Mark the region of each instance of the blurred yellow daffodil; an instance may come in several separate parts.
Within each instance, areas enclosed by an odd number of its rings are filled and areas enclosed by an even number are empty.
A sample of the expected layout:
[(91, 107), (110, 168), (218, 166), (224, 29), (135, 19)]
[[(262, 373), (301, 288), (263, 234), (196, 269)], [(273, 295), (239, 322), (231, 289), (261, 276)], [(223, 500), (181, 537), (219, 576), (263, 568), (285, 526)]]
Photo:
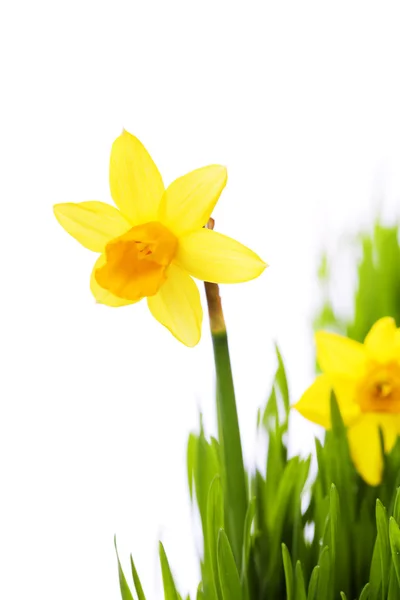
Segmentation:
[(317, 360), (323, 373), (305, 393), (295, 407), (306, 418), (326, 428), (330, 428), (330, 392), (334, 390), (345, 425), (348, 427), (348, 436), (351, 453), (355, 466), (365, 481), (372, 485), (378, 485), (381, 481), (383, 465), (379, 429), (383, 432), (385, 452), (390, 452), (400, 432), (400, 331), (391, 317), (385, 317), (375, 323), (366, 337), (363, 344), (336, 334), (321, 331), (316, 333)]
[(113, 143), (110, 161), (110, 191), (117, 208), (98, 201), (57, 204), (54, 208), (55, 216), (64, 229), (85, 247), (100, 254), (95, 264), (91, 277), (91, 290), (97, 302), (115, 307), (133, 304), (146, 297), (150, 311), (157, 320), (171, 331), (174, 336), (187, 346), (195, 346), (201, 337), (202, 310), (198, 288), (192, 278), (218, 283), (234, 283), (250, 280), (260, 275), (266, 265), (255, 253), (233, 239), (205, 228), (211, 214), (227, 181), (227, 173), (225, 167), (213, 165), (195, 170), (176, 180), (165, 189), (161, 176), (150, 155), (138, 139), (125, 130)]

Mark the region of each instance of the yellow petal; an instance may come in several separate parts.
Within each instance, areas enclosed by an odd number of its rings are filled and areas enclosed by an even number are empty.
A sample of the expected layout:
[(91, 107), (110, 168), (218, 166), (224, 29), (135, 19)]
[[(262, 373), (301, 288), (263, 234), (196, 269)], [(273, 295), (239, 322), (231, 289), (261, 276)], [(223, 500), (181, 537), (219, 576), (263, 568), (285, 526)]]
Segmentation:
[(327, 374), (336, 374), (345, 376), (353, 379), (357, 379), (363, 375), (365, 371), (367, 355), (365, 347), (361, 344), (348, 338), (330, 332), (318, 331), (315, 336), (318, 362), (323, 372)]
[(328, 378), (321, 374), (315, 381), (305, 392), (301, 398), (293, 407), (303, 416), (307, 419), (315, 423), (323, 426), (324, 428), (329, 429), (331, 425), (330, 412), (330, 397), (332, 388)]
[(80, 203), (72, 203), (56, 204), (54, 207), (54, 213), (58, 221), (65, 230), (86, 248), (96, 252), (102, 252), (106, 244), (112, 239), (121, 235), (131, 228), (131, 226), (128, 220), (114, 207), (104, 203), (96, 201), (88, 201)]
[(201, 337), (202, 313), (199, 291), (195, 283), (186, 272), (176, 265), (172, 264), (167, 271), (167, 278), (157, 294), (147, 299), (149, 308), (153, 316), (163, 325), (180, 341), (187, 346), (192, 347), (198, 343)]
[(258, 277), (263, 271), (267, 265), (253, 252), (245, 246), (231, 238), (208, 229), (203, 228), (180, 238), (176, 257), (176, 261), (193, 276), (202, 280), (217, 283), (235, 283), (247, 281)]
[(368, 415), (360, 419), (360, 421), (348, 430), (348, 437), (352, 458), (356, 468), (364, 480), (370, 485), (375, 486), (379, 484), (382, 478), (383, 460), (378, 427), (374, 419)]
[(384, 441), (385, 452), (390, 452), (398, 438), (400, 433), (400, 415), (396, 414), (375, 413), (371, 413), (367, 416), (376, 423), (376, 426), (382, 430)]
[(371, 357), (381, 362), (385, 362), (395, 357), (396, 333), (396, 325), (394, 319), (390, 317), (385, 317), (378, 320), (372, 327), (365, 339), (364, 343)]
[(151, 221), (157, 220), (157, 214), (160, 201), (164, 191), (164, 185), (160, 174), (155, 164), (147, 151), (138, 139), (124, 130), (122, 134), (114, 141), (111, 152), (110, 163), (110, 189), (113, 200), (120, 209), (129, 219), (134, 226)]
[(227, 180), (227, 173), (226, 168), (218, 165), (213, 165), (195, 170), (176, 180), (168, 187), (163, 196), (160, 206), (159, 219), (178, 236), (206, 225), (225, 185)]
[(98, 283), (95, 276), (95, 272), (106, 264), (106, 257), (103, 255), (101, 255), (96, 262), (92, 271), (90, 282), (90, 288), (94, 297), (98, 303), (106, 305), (112, 307), (119, 307), (128, 305), (134, 303), (134, 302), (120, 298), (116, 296), (107, 290), (103, 289)]
[(328, 429), (331, 427), (330, 403), (331, 391), (334, 390), (340, 411), (345, 425), (353, 424), (360, 414), (360, 407), (354, 403), (354, 387), (351, 382), (347, 382), (342, 379), (337, 378), (333, 381), (327, 375), (320, 375), (315, 381), (306, 391), (298, 402), (293, 407), (307, 419)]

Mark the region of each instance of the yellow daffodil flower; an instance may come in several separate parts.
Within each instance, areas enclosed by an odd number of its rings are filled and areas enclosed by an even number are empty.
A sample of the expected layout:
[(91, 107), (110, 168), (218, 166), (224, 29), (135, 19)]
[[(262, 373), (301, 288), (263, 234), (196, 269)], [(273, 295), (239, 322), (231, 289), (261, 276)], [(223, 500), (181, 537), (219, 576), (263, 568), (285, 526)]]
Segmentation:
[(385, 452), (390, 452), (400, 432), (400, 331), (391, 317), (385, 317), (376, 322), (366, 337), (363, 344), (336, 334), (321, 331), (316, 333), (317, 360), (323, 373), (305, 393), (295, 407), (306, 418), (326, 428), (330, 428), (330, 392), (334, 390), (345, 425), (348, 427), (348, 436), (351, 453), (355, 466), (365, 481), (372, 485), (378, 485), (381, 481), (383, 465), (379, 429), (383, 432)]
[(97, 302), (114, 307), (119, 307), (135, 303), (146, 297), (151, 314), (186, 346), (196, 346), (201, 336), (202, 310), (198, 288), (192, 278), (218, 283), (235, 283), (250, 280), (260, 275), (266, 265), (255, 253), (233, 239), (205, 228), (211, 214), (227, 181), (227, 169), (216, 164), (195, 170), (176, 180), (165, 189), (161, 176), (150, 155), (138, 139), (125, 130), (113, 143), (110, 161), (110, 193), (118, 208), (98, 201), (57, 204), (54, 208), (55, 216), (64, 229), (85, 247), (100, 254), (91, 275), (90, 288)]

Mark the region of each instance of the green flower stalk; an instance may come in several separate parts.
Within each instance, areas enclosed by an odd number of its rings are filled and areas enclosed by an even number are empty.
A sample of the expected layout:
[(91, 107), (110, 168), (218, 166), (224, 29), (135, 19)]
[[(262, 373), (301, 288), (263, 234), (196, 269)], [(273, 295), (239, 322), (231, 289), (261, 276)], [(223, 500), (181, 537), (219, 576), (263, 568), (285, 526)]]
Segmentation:
[(248, 500), (239, 425), (238, 419), (227, 334), (218, 284), (205, 282), (205, 286), (209, 315), (215, 362), (217, 388), (216, 392), (219, 439), (222, 457), (222, 478), (224, 490), (225, 504), (225, 512), (228, 536), (230, 540), (237, 567), (241, 568), (243, 536)]

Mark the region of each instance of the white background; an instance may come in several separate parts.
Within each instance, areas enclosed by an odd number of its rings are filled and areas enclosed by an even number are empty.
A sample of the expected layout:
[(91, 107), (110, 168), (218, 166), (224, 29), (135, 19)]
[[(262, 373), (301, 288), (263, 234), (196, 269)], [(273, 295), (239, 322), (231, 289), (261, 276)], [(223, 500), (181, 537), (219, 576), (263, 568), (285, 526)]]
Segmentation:
[[(52, 203), (93, 199), (109, 201), (108, 163), (111, 144), (123, 126), (139, 137), (152, 153), (166, 183), (196, 167), (215, 162), (227, 165), (230, 179), (215, 213), (217, 229), (248, 244), (272, 265), (258, 281), (222, 289), (230, 337), (246, 463), (253, 466), (256, 454), (255, 425), (257, 407), (265, 401), (274, 367), (272, 341), (278, 340), (289, 369), (293, 401), (312, 380), (313, 353), (310, 319), (319, 301), (315, 273), (321, 247), (337, 252), (339, 236), (369, 224), (379, 208), (388, 220), (397, 216), (400, 193), (400, 45), (398, 4), (341, 2), (247, 2), (32, 1), (2, 3), (0, 11), (0, 225), (1, 286), (0, 461), (0, 597), (5, 600), (119, 599), (113, 536), (116, 532), (125, 570), (132, 551), (148, 598), (161, 598), (156, 539), (162, 538), (181, 591), (195, 590), (198, 580), (197, 540), (186, 489), (185, 449), (188, 432), (197, 428), (199, 408), (203, 409), (208, 432), (215, 432), (212, 352), (206, 321), (200, 346), (187, 350), (151, 318), (144, 305), (114, 310), (94, 304), (88, 284), (94, 257), (60, 229), (52, 214)], [(291, 443), (293, 451), (311, 449), (313, 428), (294, 416)], [(351, 270), (344, 259), (336, 274), (335, 295), (344, 308), (350, 296)]]

